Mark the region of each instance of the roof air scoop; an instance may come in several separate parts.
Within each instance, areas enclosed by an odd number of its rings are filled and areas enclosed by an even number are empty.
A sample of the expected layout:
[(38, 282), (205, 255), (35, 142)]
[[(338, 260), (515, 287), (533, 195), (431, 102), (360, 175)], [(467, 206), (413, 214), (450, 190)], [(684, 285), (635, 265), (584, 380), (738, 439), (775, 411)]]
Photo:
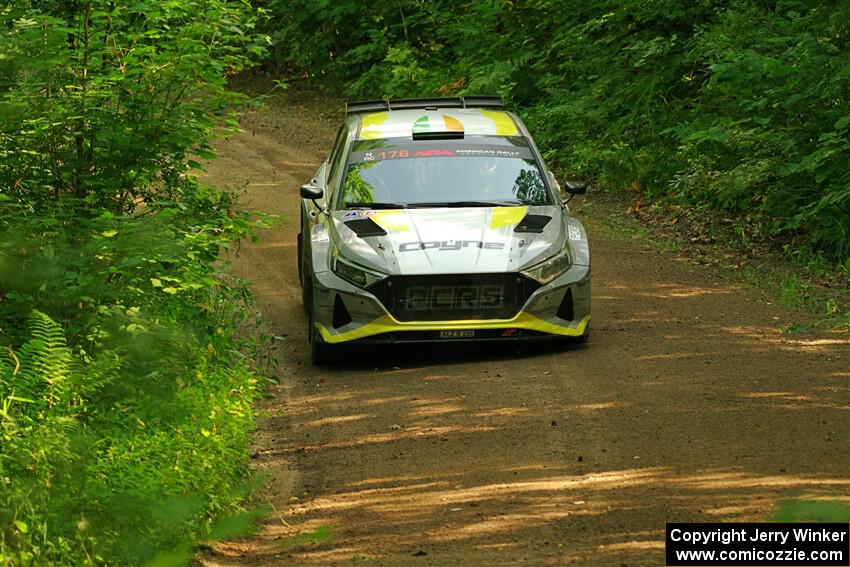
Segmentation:
[(443, 131), (441, 132), (413, 132), (412, 136), (413, 140), (441, 140), (464, 139), (464, 131), (457, 132)]
[(435, 116), (423, 115), (414, 122), (412, 132), (412, 138), (415, 140), (431, 140), (460, 139), (464, 139), (464, 128), (462, 123), (457, 119), (449, 115)]

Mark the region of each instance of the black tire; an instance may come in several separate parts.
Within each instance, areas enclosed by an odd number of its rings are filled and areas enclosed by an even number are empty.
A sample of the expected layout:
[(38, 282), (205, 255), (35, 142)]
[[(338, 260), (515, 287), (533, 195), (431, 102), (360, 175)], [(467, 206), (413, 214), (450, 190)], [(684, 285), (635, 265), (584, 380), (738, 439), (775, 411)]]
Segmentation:
[(310, 345), (310, 359), (312, 364), (316, 366), (324, 366), (333, 362), (335, 358), (336, 350), (335, 346), (324, 342), (320, 336), (314, 324), (311, 307), (310, 313), (308, 315), (308, 338)]
[(569, 344), (584, 344), (588, 342), (591, 330), (590, 324), (588, 323), (582, 335), (575, 337), (571, 337), (567, 340)]
[(325, 366), (331, 364), (336, 359), (336, 349), (334, 346), (324, 342), (318, 336), (314, 336), (311, 342), (311, 363), (316, 366)]
[(302, 304), (305, 313), (309, 316), (312, 311), (312, 282), (309, 277), (305, 277), (304, 283), (301, 288)]
[(303, 271), (302, 242), (302, 233), (297, 234), (297, 270), (299, 281), (299, 283), (303, 289), (304, 286)]
[(305, 233), (304, 220), (302, 215), (301, 222), (301, 230), (298, 235), (297, 244), (298, 265), (299, 281), (301, 285), (302, 297), (302, 305), (305, 311), (308, 315), (312, 310), (312, 286), (311, 273), (309, 266), (305, 265), (304, 250), (304, 240)]

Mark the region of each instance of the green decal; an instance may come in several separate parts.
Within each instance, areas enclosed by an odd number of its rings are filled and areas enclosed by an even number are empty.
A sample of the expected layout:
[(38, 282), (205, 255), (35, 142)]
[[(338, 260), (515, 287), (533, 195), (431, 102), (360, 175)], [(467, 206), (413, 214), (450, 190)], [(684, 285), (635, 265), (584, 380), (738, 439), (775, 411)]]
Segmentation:
[(418, 133), (427, 132), (431, 130), (429, 118), (427, 115), (425, 115), (416, 120), (413, 126), (413, 133)]

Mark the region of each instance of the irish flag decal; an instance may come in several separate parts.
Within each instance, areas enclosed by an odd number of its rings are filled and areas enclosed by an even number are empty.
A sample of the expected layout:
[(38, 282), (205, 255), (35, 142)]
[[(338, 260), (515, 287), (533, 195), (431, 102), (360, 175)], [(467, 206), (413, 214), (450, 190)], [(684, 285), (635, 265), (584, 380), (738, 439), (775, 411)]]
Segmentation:
[(444, 115), (441, 117), (433, 117), (433, 119), (427, 115), (423, 115), (416, 120), (413, 125), (413, 133), (417, 134), (429, 132), (439, 132), (443, 131), (452, 132), (463, 132), (464, 128), (460, 121), (450, 116)]

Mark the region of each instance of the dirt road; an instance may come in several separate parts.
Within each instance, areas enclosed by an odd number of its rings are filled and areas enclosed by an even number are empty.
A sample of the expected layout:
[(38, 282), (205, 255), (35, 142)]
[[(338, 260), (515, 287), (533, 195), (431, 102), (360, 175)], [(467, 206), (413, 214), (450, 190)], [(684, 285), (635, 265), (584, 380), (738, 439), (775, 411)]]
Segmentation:
[[(371, 350), (348, 353), (341, 363), (325, 370), (310, 367), (295, 267), (298, 185), (307, 180), (331, 144), (335, 123), (296, 107), (257, 111), (244, 119), (246, 132), (222, 144), (206, 181), (240, 190), (247, 207), (288, 215), (288, 223), (263, 233), (259, 244), (244, 245), (236, 262), (237, 271), (254, 281), (259, 305), (274, 332), (288, 336), (278, 349), (280, 384), (261, 405), (262, 419), (255, 444), (256, 468), (269, 476), (264, 495), (275, 509), (255, 536), (218, 546), (201, 560), (205, 565), (350, 565), (363, 561), (384, 566), (615, 565), (663, 565), (663, 525), (668, 522), (768, 519), (778, 501), (794, 496), (850, 494), (850, 361), (847, 340), (827, 334), (781, 335), (778, 330), (788, 314), (727, 281), (714, 280), (710, 271), (685, 267), (672, 255), (649, 250), (623, 239), (607, 238), (590, 217), (594, 277), (594, 331), (589, 345), (578, 347)], [(291, 537), (328, 526), (331, 537), (307, 544)]]

